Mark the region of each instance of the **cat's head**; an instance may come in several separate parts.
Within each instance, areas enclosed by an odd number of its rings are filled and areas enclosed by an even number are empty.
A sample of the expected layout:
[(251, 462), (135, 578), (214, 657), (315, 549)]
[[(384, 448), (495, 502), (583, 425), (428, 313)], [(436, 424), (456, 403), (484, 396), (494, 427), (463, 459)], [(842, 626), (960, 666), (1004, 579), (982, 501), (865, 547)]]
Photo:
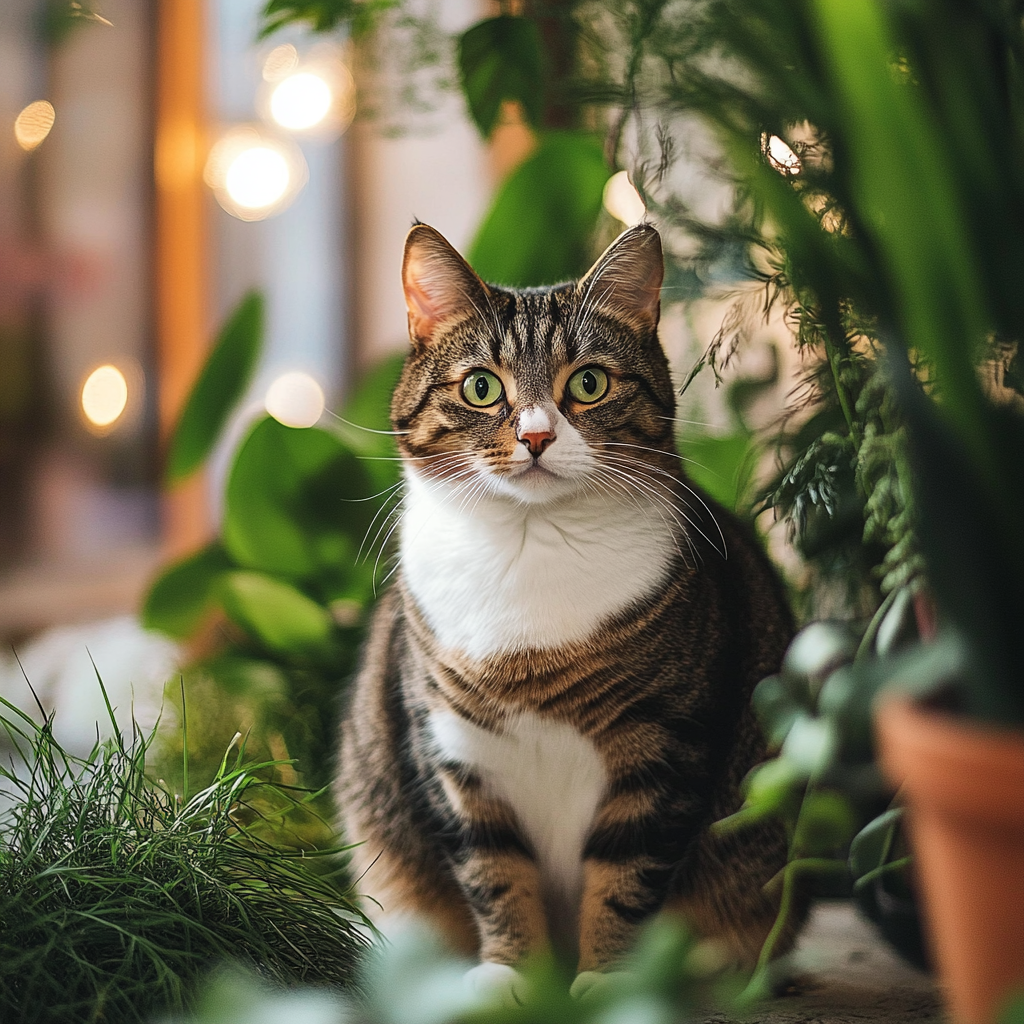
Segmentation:
[(640, 225), (621, 234), (580, 281), (541, 289), (514, 290), (487, 285), (435, 229), (418, 223), (408, 234), (402, 270), (412, 347), (392, 401), (392, 419), (404, 459), (419, 475), (534, 504), (557, 500), (585, 490), (627, 493), (629, 478), (679, 465), (672, 452), (675, 399), (666, 360), (657, 337), (663, 264), (660, 236), (652, 226)]

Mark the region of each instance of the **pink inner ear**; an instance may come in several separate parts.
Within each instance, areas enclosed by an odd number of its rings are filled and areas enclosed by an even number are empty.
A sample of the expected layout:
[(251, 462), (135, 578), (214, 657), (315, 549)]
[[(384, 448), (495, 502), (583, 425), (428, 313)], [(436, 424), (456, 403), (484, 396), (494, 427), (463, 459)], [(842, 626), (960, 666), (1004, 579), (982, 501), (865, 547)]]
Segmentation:
[(415, 338), (426, 341), (432, 334), (439, 319), (438, 313), (427, 292), (422, 289), (412, 273), (407, 276), (404, 289), (409, 318), (410, 331)]

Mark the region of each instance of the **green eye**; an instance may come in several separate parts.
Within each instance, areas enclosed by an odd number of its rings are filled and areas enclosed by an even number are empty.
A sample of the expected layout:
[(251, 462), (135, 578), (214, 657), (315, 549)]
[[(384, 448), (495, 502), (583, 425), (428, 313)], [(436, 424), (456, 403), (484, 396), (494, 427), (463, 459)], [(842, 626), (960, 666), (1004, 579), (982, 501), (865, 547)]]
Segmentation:
[(495, 374), (485, 370), (473, 370), (464, 380), (462, 386), (463, 396), (470, 405), (477, 407), (485, 407), (493, 405), (503, 396), (504, 390), (501, 382)]
[(609, 380), (607, 373), (599, 367), (588, 367), (575, 373), (568, 381), (568, 391), (575, 400), (584, 403), (592, 403), (598, 401), (608, 392)]

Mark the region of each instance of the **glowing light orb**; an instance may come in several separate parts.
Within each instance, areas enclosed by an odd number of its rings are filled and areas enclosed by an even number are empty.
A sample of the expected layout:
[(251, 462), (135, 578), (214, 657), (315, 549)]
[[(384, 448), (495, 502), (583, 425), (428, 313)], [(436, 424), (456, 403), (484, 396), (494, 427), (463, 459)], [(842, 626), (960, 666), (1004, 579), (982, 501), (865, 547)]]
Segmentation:
[(299, 371), (292, 371), (283, 374), (273, 381), (266, 392), (265, 407), (269, 414), (285, 426), (300, 428), (313, 426), (319, 419), (325, 409), (325, 396), (319, 384), (310, 374)]
[(55, 109), (47, 100), (39, 100), (31, 103), (18, 114), (14, 124), (14, 132), (17, 143), (24, 151), (31, 151), (43, 142), (48, 135), (55, 121)]
[(109, 427), (124, 413), (128, 399), (128, 386), (124, 374), (115, 366), (106, 364), (92, 371), (84, 382), (81, 394), (81, 406), (86, 419), (96, 427)]
[(773, 168), (783, 175), (792, 176), (800, 173), (802, 166), (800, 158), (786, 142), (776, 135), (771, 135), (765, 145), (765, 152)]
[(257, 145), (242, 151), (236, 156), (227, 169), (225, 177), (225, 188), (231, 199), (240, 207), (247, 210), (258, 210), (271, 207), (284, 196), (290, 183), (290, 174), (287, 161), (281, 153), (269, 147)]
[(610, 214), (628, 226), (632, 226), (643, 221), (646, 215), (646, 208), (642, 199), (629, 179), (627, 171), (623, 170), (616, 173), (606, 183), (603, 194), (603, 205)]
[(289, 76), (278, 84), (271, 95), (270, 108), (273, 119), (281, 126), (289, 130), (299, 131), (313, 127), (323, 121), (330, 110), (333, 100), (331, 88), (323, 78), (310, 72), (301, 72)]

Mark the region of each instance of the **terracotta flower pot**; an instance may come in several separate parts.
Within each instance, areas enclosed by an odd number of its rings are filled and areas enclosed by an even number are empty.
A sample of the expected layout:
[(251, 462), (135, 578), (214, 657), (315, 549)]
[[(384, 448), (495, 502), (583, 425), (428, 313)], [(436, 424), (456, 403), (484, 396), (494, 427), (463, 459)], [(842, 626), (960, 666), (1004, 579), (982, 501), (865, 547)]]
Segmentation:
[(1024, 987), (1024, 732), (987, 728), (895, 698), (880, 705), (875, 716), (882, 768), (892, 783), (902, 787), (932, 948), (954, 1020), (959, 1024), (992, 1024), (1009, 994)]

